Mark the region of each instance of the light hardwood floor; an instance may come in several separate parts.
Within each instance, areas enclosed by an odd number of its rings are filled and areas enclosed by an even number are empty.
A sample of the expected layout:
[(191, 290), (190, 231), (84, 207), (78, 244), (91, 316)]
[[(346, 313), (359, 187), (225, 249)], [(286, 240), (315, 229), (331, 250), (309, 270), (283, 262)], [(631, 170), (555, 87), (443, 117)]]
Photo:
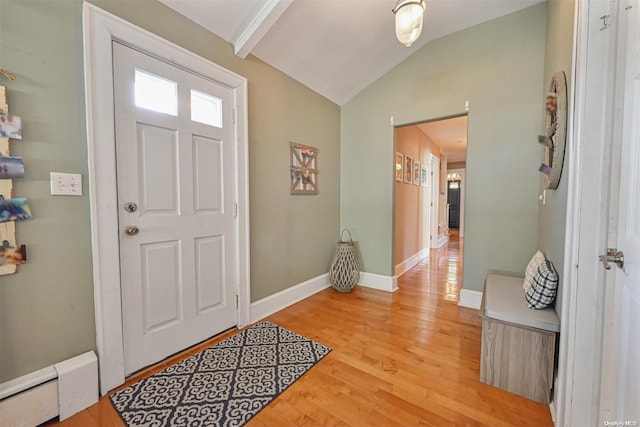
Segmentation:
[[(444, 426), (553, 426), (549, 407), (479, 382), (481, 324), (478, 311), (457, 306), (462, 274), (461, 242), (454, 236), (445, 248), (432, 252), (428, 262), (423, 261), (399, 279), (400, 290), (393, 294), (361, 287), (343, 295), (329, 288), (266, 319), (333, 348), (332, 352), (250, 421), (248, 426)], [(81, 426), (119, 426), (124, 425), (105, 396), (97, 404), (61, 423), (51, 421), (46, 425)], [(227, 337), (228, 333), (207, 342), (129, 379), (127, 385)]]

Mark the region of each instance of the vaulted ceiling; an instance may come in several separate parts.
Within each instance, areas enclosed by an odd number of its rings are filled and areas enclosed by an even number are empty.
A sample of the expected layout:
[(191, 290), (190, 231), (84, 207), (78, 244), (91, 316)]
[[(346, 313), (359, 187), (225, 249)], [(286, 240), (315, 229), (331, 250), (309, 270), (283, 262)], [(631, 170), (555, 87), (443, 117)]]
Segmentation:
[(455, 32), (536, 4), (544, 0), (427, 0), (423, 31), (421, 36), (409, 49), (396, 40), (393, 10), (397, 0), (159, 0), (164, 4), (232, 44), (237, 55), (243, 58), (252, 54), (341, 106), (387, 72), (430, 41)]

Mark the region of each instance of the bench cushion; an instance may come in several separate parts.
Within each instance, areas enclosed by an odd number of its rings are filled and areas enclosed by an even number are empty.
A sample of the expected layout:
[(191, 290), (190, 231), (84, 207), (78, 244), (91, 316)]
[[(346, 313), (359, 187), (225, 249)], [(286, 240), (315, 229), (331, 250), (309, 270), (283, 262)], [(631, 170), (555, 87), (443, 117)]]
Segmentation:
[(540, 310), (536, 310), (528, 308), (522, 286), (523, 282), (523, 278), (489, 274), (486, 279), (483, 297), (483, 314), (489, 318), (519, 325), (555, 332), (559, 332), (560, 328), (560, 322), (558, 317), (553, 308), (548, 307)]

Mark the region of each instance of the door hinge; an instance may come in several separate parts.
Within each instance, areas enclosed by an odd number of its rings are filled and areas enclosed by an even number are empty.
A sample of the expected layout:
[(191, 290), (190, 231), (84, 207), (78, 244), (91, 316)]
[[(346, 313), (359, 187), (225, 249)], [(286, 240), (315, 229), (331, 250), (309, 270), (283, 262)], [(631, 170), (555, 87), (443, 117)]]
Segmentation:
[(236, 124), (236, 109), (232, 109), (232, 123)]
[(233, 215), (235, 219), (238, 215), (238, 204), (236, 203), (234, 203)]
[(240, 308), (239, 307), (239, 296), (240, 295), (236, 294), (236, 309)]

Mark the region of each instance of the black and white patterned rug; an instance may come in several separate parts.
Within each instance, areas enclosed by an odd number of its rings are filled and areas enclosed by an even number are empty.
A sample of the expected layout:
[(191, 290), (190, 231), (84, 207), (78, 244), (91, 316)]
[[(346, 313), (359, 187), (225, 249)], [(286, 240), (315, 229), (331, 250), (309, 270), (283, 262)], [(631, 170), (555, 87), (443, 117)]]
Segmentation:
[(331, 351), (329, 348), (267, 321), (263, 321), (156, 374), (111, 395), (113, 405), (128, 426), (240, 426), (244, 424)]

